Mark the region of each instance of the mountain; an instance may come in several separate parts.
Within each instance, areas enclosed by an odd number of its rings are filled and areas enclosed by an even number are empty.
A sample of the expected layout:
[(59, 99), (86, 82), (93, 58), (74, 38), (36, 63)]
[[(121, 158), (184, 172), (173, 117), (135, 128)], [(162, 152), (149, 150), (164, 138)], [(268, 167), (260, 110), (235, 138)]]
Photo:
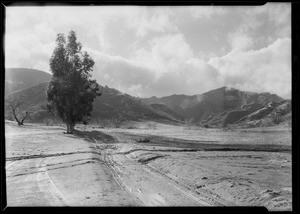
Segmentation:
[[(179, 119), (175, 117), (176, 113), (166, 107), (165, 108), (165, 112), (157, 112), (156, 109), (144, 104), (138, 99), (114, 89), (108, 87), (104, 87), (100, 86), (100, 91), (102, 91), (102, 95), (99, 97), (97, 97), (93, 104), (93, 110), (91, 114), (92, 121), (97, 121), (97, 119), (105, 119), (122, 118), (128, 120), (143, 120), (166, 121), (172, 121), (177, 122)], [(7, 98), (14, 99), (20, 97), (26, 102), (22, 106), (22, 110), (30, 108), (34, 108), (35, 112), (33, 116), (32, 122), (42, 122), (50, 116), (47, 114), (46, 103), (46, 93), (48, 82), (44, 82), (34, 86), (21, 90), (16, 91), (8, 95)]]
[[(257, 93), (241, 91), (234, 88), (223, 87), (201, 94), (191, 96), (183, 95), (173, 95), (160, 98), (154, 97), (146, 98), (142, 98), (142, 102), (149, 105), (158, 104), (165, 105), (184, 118), (193, 118), (198, 123), (199, 123), (215, 127), (221, 127), (230, 124), (236, 124), (241, 119), (260, 109), (265, 108), (269, 105), (274, 104), (272, 111), (279, 107), (275, 105), (285, 100), (284, 99), (274, 94), (266, 93)], [(270, 108), (268, 113), (271, 113)]]
[(237, 124), (242, 127), (249, 127), (266, 126), (277, 125), (283, 123), (290, 123), (291, 126), (291, 100), (283, 100), (280, 102), (271, 102), (263, 107), (245, 116), (235, 122), (235, 124)]
[(100, 86), (100, 91), (102, 91), (102, 95), (95, 100), (92, 115), (91, 113), (92, 118), (111, 119), (109, 118), (121, 117), (128, 120), (158, 120), (162, 121), (163, 120), (176, 121), (179, 119), (171, 115), (176, 113), (171, 110), (168, 112), (170, 115), (158, 111), (154, 108), (143, 103), (139, 99), (123, 93), (115, 89)]
[(176, 120), (179, 121), (184, 121), (184, 117), (180, 115), (166, 106), (167, 105), (157, 104), (151, 104), (150, 106), (157, 112), (162, 115), (165, 115), (167, 117), (176, 121)]
[(6, 68), (5, 71), (5, 96), (13, 92), (31, 87), (44, 82), (48, 82), (52, 79), (52, 75), (40, 70), (24, 68)]
[[(166, 121), (181, 122), (187, 119), (193, 118), (195, 123), (211, 127), (223, 127), (229, 125), (236, 125), (248, 127), (265, 126), (276, 124), (291, 120), (291, 100), (286, 100), (274, 94), (266, 93), (257, 93), (241, 91), (237, 89), (227, 87), (223, 87), (200, 94), (191, 96), (183, 95), (173, 95), (160, 98), (155, 97), (145, 98), (136, 98), (112, 88), (99, 86), (102, 92), (102, 96), (96, 98), (91, 116), (91, 120), (95, 122), (99, 119), (105, 119), (122, 118), (128, 120), (143, 120)], [(29, 108), (34, 108), (36, 112), (31, 122), (42, 122), (45, 118), (49, 117), (46, 110), (46, 91), (48, 83), (51, 79), (51, 75), (42, 71), (30, 69), (19, 68), (17, 69), (6, 69), (6, 98), (21, 97), (26, 103), (22, 106), (22, 110)], [(6, 108), (6, 116), (8, 116)]]

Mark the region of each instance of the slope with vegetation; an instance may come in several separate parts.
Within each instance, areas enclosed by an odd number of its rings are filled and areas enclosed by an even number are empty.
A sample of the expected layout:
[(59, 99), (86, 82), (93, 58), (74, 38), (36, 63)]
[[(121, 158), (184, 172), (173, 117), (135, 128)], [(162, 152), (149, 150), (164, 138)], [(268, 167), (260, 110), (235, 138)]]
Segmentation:
[[(143, 120), (171, 122), (182, 122), (188, 120), (192, 120), (194, 125), (196, 124), (208, 127), (224, 127), (234, 125), (244, 127), (271, 126), (281, 124), (286, 124), (291, 125), (291, 100), (284, 99), (274, 94), (266, 93), (256, 93), (241, 91), (233, 88), (223, 87), (201, 94), (191, 96), (183, 95), (173, 95), (160, 98), (155, 97), (147, 98), (136, 98), (112, 88), (99, 86), (102, 96), (97, 98), (94, 102), (91, 117), (91, 122), (97, 122), (103, 120), (131, 120)], [(26, 70), (18, 69), (23, 71), (22, 78), (27, 79), (32, 79), (32, 82), (37, 82), (38, 84), (11, 93), (5, 97), (23, 97), (26, 103), (22, 108), (34, 107), (35, 111), (33, 116), (30, 122), (41, 122), (52, 117), (46, 112), (46, 89), (49, 82), (39, 82), (44, 79), (40, 76), (52, 76), (44, 72), (32, 74), (31, 69)], [(6, 108), (6, 118), (13, 119), (7, 115), (7, 109)], [(18, 81), (22, 82), (19, 78)]]
[[(147, 98), (143, 98), (142, 101), (146, 104), (151, 105), (156, 104), (165, 105), (179, 115), (185, 118), (193, 118), (198, 123), (208, 127), (223, 127), (232, 124), (238, 124), (243, 121), (253, 120), (255, 116), (247, 117), (254, 113), (254, 115), (259, 114), (254, 112), (261, 112), (260, 120), (268, 116), (271, 112), (275, 111), (281, 102), (290, 102), (290, 100), (286, 100), (274, 94), (266, 93), (257, 93), (241, 91), (233, 88), (226, 87), (222, 87), (205, 93), (192, 96), (180, 95), (173, 95), (160, 98), (155, 97)], [(288, 104), (285, 110), (287, 115), (291, 111), (291, 108)], [(277, 116), (282, 118), (283, 115)]]
[(38, 70), (34, 69), (22, 68), (6, 68), (5, 71), (5, 96), (16, 91), (25, 89), (36, 85), (44, 82), (48, 82), (52, 79), (52, 75), (43, 71)]

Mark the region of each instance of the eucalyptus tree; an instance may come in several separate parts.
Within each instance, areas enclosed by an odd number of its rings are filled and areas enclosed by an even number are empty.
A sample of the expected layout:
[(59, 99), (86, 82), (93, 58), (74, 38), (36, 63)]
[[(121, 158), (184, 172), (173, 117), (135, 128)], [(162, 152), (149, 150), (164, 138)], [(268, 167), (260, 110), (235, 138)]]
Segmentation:
[(101, 95), (99, 88), (99, 86), (95, 80), (91, 79), (91, 72), (93, 71), (94, 61), (85, 50), (83, 53), (81, 43), (77, 41), (76, 33), (71, 30), (66, 40), (64, 34), (57, 34), (56, 42), (56, 46), (50, 60), (50, 69), (53, 75), (46, 92), (47, 96), (49, 110), (54, 111), (62, 120), (67, 126), (67, 133), (73, 133), (74, 129), (76, 123), (81, 122), (90, 116), (93, 109), (93, 102), (96, 97)]

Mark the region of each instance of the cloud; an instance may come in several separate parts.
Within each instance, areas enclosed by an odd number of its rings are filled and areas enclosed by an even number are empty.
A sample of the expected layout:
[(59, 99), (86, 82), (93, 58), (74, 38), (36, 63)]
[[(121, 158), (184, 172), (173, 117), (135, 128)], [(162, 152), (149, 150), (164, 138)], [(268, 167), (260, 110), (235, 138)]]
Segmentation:
[(105, 53), (100, 52), (96, 50), (84, 48), (86, 52), (87, 51), (95, 61), (94, 70), (92, 74), (99, 84), (104, 85), (115, 88), (123, 92), (128, 93), (135, 96), (141, 96), (143, 93), (143, 89), (148, 87), (148, 85), (151, 85), (155, 79), (155, 73), (136, 61), (129, 60), (123, 57), (117, 56), (112, 56)]
[(146, 36), (151, 33), (160, 33), (171, 32), (175, 32), (178, 30), (176, 25), (173, 24), (169, 18), (168, 13), (162, 13), (153, 8), (149, 7), (151, 8), (141, 8), (135, 16), (127, 16), (126, 19), (126, 23), (128, 27), (135, 30), (136, 34), (136, 36), (140, 38)]
[(250, 7), (243, 10), (244, 16), (243, 16), (245, 24), (249, 30), (252, 30), (259, 27), (268, 28), (272, 27), (272, 34), (271, 36), (275, 38), (274, 41), (278, 38), (291, 37), (291, 3), (286, 2), (284, 3), (278, 3), (270, 2), (262, 6)]
[(54, 49), (56, 33), (68, 33), (71, 29), (75, 31), (79, 40), (95, 61), (94, 76), (101, 85), (107, 85), (135, 96), (164, 96), (174, 94), (199, 94), (215, 88), (227, 85), (239, 88), (243, 90), (266, 91), (279, 94), (284, 97), (289, 97), (291, 89), (290, 20), (290, 4), (267, 4), (261, 7), (202, 7), (198, 6), (188, 7), (145, 7), (131, 6), (127, 7), (115, 6), (91, 7), (13, 7), (7, 8), (5, 43), (5, 62), (7, 67), (27, 67), (49, 71), (49, 59)]
[(253, 50), (247, 51), (233, 51), (224, 56), (220, 57), (211, 58), (208, 63), (218, 70), (219, 70), (221, 77), (221, 82), (225, 85), (233, 86), (246, 91), (267, 92), (275, 93), (286, 98), (290, 98), (291, 94), (291, 42), (290, 38), (285, 38), (283, 39), (278, 39), (267, 47), (254, 51)]
[(245, 50), (249, 48), (253, 45), (253, 39), (246, 34), (241, 31), (237, 31), (239, 32), (231, 33), (228, 36), (228, 40), (231, 46), (231, 49), (234, 51), (240, 51)]
[(188, 8), (191, 16), (195, 19), (204, 18), (208, 19), (211, 18), (216, 15), (223, 15), (227, 13), (227, 11), (224, 7), (218, 6), (193, 6)]
[[(148, 51), (143, 50), (144, 52), (140, 57), (133, 60), (129, 60), (123, 57), (116, 56), (112, 56), (93, 50), (87, 50), (96, 61), (94, 76), (101, 85), (108, 85), (129, 94), (136, 96), (147, 97), (155, 95), (158, 96), (167, 96), (175, 93), (180, 94), (196, 94), (204, 92), (208, 89), (219, 87), (217, 79), (219, 74), (217, 70), (206, 62), (202, 60), (193, 57), (193, 53), (184, 41), (184, 38), (180, 35), (168, 35), (168, 36), (154, 39), (152, 49)], [(173, 50), (176, 46), (176, 51)]]
[(269, 2), (268, 3), (262, 6), (260, 6), (249, 8), (245, 11), (246, 14), (250, 16), (250, 15), (255, 16), (267, 15), (269, 20), (275, 24), (276, 25), (280, 25), (290, 23), (291, 17), (291, 3), (287, 2), (283, 3), (279, 3)]
[(54, 47), (54, 42), (47, 43), (45, 44), (40, 41), (40, 37), (35, 34), (15, 34), (11, 35), (6, 33), (5, 38), (5, 62), (6, 66), (17, 67), (25, 67), (39, 69), (46, 71), (50, 70), (49, 69), (49, 60), (53, 51)]
[(152, 70), (155, 70), (157, 77), (158, 77), (164, 73), (171, 71), (176, 72), (185, 62), (187, 60), (193, 57), (193, 52), (190, 46), (186, 42), (184, 36), (181, 34), (167, 34), (167, 35), (156, 37), (149, 41), (149, 49), (143, 48), (136, 50), (136, 53), (134, 59), (145, 65), (147, 67)]

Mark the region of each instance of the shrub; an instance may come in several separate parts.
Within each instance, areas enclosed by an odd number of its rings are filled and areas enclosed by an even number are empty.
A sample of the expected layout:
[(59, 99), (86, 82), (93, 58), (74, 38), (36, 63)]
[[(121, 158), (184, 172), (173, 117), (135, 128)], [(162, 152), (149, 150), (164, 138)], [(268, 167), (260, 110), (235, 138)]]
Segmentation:
[(277, 125), (278, 125), (284, 121), (282, 116), (280, 116), (276, 114), (274, 114), (274, 116), (273, 114), (271, 118), (273, 123)]

